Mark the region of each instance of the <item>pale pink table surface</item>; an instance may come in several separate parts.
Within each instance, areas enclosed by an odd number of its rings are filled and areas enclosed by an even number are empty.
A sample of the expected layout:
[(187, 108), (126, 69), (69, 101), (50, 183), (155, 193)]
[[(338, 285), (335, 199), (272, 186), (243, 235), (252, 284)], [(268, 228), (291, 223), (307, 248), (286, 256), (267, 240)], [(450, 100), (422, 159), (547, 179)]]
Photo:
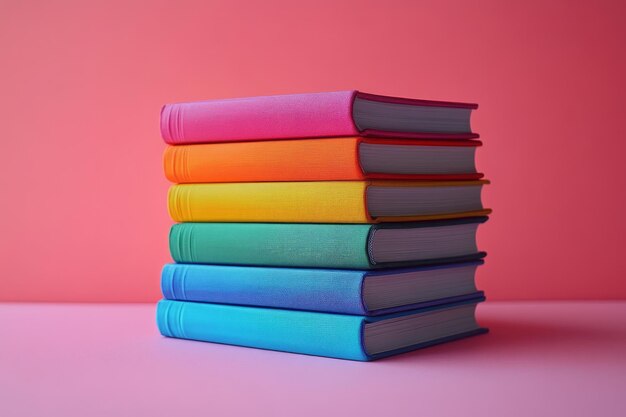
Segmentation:
[(27, 416), (231, 416), (459, 416), (626, 416), (626, 302), (487, 302), (480, 307), (479, 320), (492, 329), (490, 334), (430, 348), (370, 364), (163, 338), (154, 327), (154, 305), (102, 304), (0, 304), (0, 417)]

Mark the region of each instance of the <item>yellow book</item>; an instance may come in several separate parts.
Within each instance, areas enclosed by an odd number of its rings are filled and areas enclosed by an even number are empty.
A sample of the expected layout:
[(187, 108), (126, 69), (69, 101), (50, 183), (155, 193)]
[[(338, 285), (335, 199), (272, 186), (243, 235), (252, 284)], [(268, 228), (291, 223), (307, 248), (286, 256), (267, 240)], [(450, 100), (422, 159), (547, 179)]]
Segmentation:
[(428, 220), (483, 216), (492, 211), (483, 207), (481, 199), (481, 187), (489, 182), (485, 180), (475, 181), (430, 182), (422, 181), (382, 181), (270, 182), (238, 183), (182, 184), (172, 186), (169, 191), (168, 200), (169, 213), (174, 221), (183, 222), (259, 222), (282, 223), (369, 223)]

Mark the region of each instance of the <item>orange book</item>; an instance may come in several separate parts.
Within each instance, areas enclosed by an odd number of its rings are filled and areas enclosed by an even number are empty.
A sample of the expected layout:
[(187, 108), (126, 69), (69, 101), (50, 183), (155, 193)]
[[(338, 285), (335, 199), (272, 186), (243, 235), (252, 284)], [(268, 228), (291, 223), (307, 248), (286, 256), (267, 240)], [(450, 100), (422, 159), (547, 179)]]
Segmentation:
[(476, 171), (474, 159), (476, 149), (482, 144), (478, 141), (441, 141), (348, 137), (293, 140), (280, 140), (253, 142), (218, 143), (168, 146), (164, 155), (164, 167), (167, 178), (174, 183), (266, 182), (335, 181), (379, 179), (434, 180), (476, 180), (484, 176)]

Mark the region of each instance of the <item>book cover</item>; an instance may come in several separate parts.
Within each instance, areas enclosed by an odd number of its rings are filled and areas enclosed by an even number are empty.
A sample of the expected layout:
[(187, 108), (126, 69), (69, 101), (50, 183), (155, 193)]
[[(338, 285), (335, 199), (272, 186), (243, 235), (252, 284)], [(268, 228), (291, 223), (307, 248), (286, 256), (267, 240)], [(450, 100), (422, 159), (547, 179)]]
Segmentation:
[(375, 181), (279, 182), (239, 183), (185, 184), (174, 185), (170, 188), (168, 196), (168, 209), (173, 220), (179, 222), (273, 222), (296, 223), (368, 223), (416, 221), (484, 216), (490, 213), (490, 209), (484, 209), (478, 201), (475, 206), (462, 211), (389, 216), (383, 215), (373, 216), (369, 209), (369, 202), (366, 196), (370, 187), (402, 188), (449, 187), (458, 191), (472, 186), (479, 187), (489, 183), (485, 180), (449, 182), (403, 181), (382, 181)]
[(353, 117), (355, 99), (359, 98), (372, 101), (413, 106), (465, 109), (469, 110), (477, 108), (477, 104), (445, 102), (382, 96), (351, 90), (343, 91), (211, 100), (197, 102), (168, 104), (163, 107), (161, 113), (161, 130), (163, 139), (170, 144), (200, 143), (301, 138), (351, 136), (402, 137), (417, 139), (472, 139), (479, 136), (471, 131), (451, 132), (403, 132), (385, 129), (359, 128)]
[(178, 263), (216, 264), (316, 268), (359, 269), (372, 269), (396, 266), (407, 266), (437, 264), (477, 260), (482, 258), (487, 254), (474, 249), (457, 253), (452, 257), (436, 258), (421, 257), (417, 253), (418, 260), (391, 262), (376, 262), (372, 253), (372, 236), (386, 230), (396, 227), (404, 230), (414, 228), (442, 227), (458, 225), (477, 225), (486, 221), (487, 217), (479, 217), (442, 221), (430, 221), (411, 223), (400, 223), (371, 225), (367, 224), (317, 224), (295, 223), (182, 223), (173, 225), (170, 231), (169, 242), (171, 257)]
[[(397, 268), (378, 271), (298, 268), (248, 267), (224, 265), (168, 264), (164, 266), (161, 276), (161, 288), (164, 298), (173, 300), (243, 305), (371, 316), (470, 299), (481, 295), (475, 288), (473, 281), (473, 272), (483, 261), (414, 268)], [(444, 290), (444, 297), (420, 297), (424, 300), (385, 308), (373, 308), (367, 304), (367, 297), (364, 293), (364, 280), (373, 278), (379, 281), (391, 276), (400, 276), (412, 274), (431, 283), (435, 278), (449, 287)], [(466, 269), (472, 270), (472, 285), (460, 292), (438, 272), (461, 271)], [(433, 289), (428, 287), (428, 293), (432, 294)], [(406, 291), (409, 287), (405, 284), (402, 288)], [(433, 274), (432, 279), (427, 275)]]
[(396, 145), (430, 149), (443, 149), (451, 147), (477, 147), (482, 145), (480, 141), (437, 141), (352, 137), (315, 139), (220, 143), (168, 146), (164, 153), (164, 169), (166, 176), (171, 182), (178, 183), (268, 182), (273, 181), (318, 181), (384, 179), (433, 180), (473, 180), (481, 178), (483, 174), (475, 172), (429, 173), (406, 174), (375, 172), (367, 172), (362, 165), (359, 152), (360, 144)]
[(369, 361), (472, 335), (483, 333), (488, 330), (479, 327), (459, 334), (447, 334), (441, 331), (439, 336), (432, 340), (374, 354), (368, 352), (364, 340), (364, 328), (370, 323), (416, 314), (436, 312), (440, 310), (454, 308), (481, 302), (484, 297), (458, 303), (375, 317), (288, 310), (162, 300), (157, 304), (157, 325), (162, 335), (170, 337), (296, 353), (360, 361)]

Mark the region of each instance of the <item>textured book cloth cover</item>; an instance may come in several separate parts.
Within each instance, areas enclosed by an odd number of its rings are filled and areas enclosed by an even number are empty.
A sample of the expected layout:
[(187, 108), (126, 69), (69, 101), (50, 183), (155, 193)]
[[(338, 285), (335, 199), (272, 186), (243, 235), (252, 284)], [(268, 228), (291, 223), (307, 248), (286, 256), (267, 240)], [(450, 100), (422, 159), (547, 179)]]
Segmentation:
[(352, 112), (354, 99), (358, 96), (370, 100), (394, 103), (427, 106), (458, 107), (473, 109), (477, 108), (476, 104), (457, 103), (407, 99), (374, 95), (351, 90), (345, 91), (267, 96), (214, 100), (187, 103), (167, 104), (161, 109), (161, 131), (163, 139), (170, 144), (200, 143), (297, 138), (350, 136), (369, 136), (402, 137), (421, 139), (471, 139), (479, 136), (474, 133), (453, 134), (431, 133), (408, 133), (374, 130), (366, 130), (360, 131), (354, 122)]
[(459, 303), (381, 316), (375, 318), (354, 315), (334, 314), (289, 310), (162, 300), (157, 304), (157, 324), (160, 332), (164, 336), (296, 353), (361, 361), (368, 361), (468, 336), (486, 332), (484, 328), (449, 337), (443, 337), (426, 343), (415, 345), (376, 355), (369, 355), (362, 343), (365, 323), (416, 313), (480, 302), (484, 297)]
[(381, 271), (291, 268), (248, 267), (216, 265), (168, 264), (163, 267), (161, 278), (161, 288), (164, 298), (174, 300), (243, 305), (371, 316), (470, 299), (478, 297), (483, 293), (459, 293), (449, 297), (429, 300), (413, 304), (371, 311), (366, 305), (363, 294), (364, 279), (371, 276), (379, 277), (391, 274), (397, 274), (482, 265), (482, 261), (416, 268), (392, 269)]
[(485, 180), (449, 182), (403, 181), (379, 181), (282, 182), (185, 184), (175, 185), (170, 188), (168, 196), (168, 207), (172, 220), (179, 222), (255, 222), (332, 223), (370, 223), (415, 221), (458, 218), (487, 215), (491, 210), (485, 209), (452, 213), (441, 213), (417, 216), (389, 216), (372, 218), (367, 210), (366, 195), (368, 186), (407, 187), (456, 187), (479, 186), (489, 183)]
[(182, 223), (173, 225), (170, 231), (169, 242), (172, 258), (179, 263), (220, 264), (237, 265), (272, 266), (350, 269), (371, 269), (395, 266), (407, 266), (468, 261), (483, 258), (486, 254), (482, 252), (463, 254), (450, 258), (429, 259), (412, 262), (392, 263), (375, 263), (370, 258), (370, 236), (373, 230), (394, 227), (408, 228), (415, 227), (432, 227), (485, 222), (488, 217), (479, 217), (453, 220), (370, 225), (362, 224), (236, 223)]
[(476, 147), (481, 145), (481, 141), (452, 141), (400, 140), (373, 138), (348, 137), (338, 138), (244, 142), (168, 146), (164, 154), (164, 170), (167, 178), (174, 183), (250, 182), (291, 181), (322, 181), (345, 180), (384, 179), (457, 180), (469, 180), (482, 178), (482, 173), (418, 174), (397, 174), (365, 172), (360, 164), (359, 147), (361, 143), (371, 144), (396, 145), (406, 147), (422, 147), (433, 149), (444, 147)]

